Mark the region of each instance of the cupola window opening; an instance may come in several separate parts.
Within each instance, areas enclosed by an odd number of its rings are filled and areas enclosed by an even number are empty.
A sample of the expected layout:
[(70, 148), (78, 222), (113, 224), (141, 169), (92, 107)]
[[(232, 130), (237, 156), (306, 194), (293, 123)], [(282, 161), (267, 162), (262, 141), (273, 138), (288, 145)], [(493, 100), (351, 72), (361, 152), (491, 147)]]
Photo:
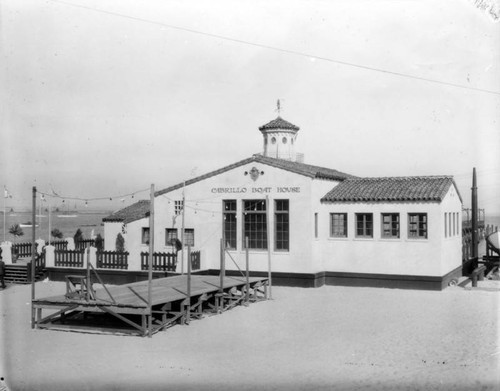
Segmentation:
[(287, 138), (285, 137), (284, 136), (282, 140), (283, 144), (286, 144), (287, 142)]

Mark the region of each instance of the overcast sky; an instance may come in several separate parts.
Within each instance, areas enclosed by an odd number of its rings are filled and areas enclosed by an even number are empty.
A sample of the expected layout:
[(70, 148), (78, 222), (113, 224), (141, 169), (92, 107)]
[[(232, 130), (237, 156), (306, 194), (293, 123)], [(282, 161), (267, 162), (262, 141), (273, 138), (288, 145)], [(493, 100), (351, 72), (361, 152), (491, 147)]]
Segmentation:
[[(1, 133), (0, 182), (13, 196), (7, 205), (30, 206), (31, 187), (69, 197), (114, 197), (109, 203), (89, 202), (89, 206), (121, 207), (115, 197), (148, 188), (154, 182), (157, 190), (262, 152), (262, 137), (257, 128), (276, 117), (276, 99), (282, 100), (282, 117), (300, 127), (296, 150), (305, 154), (305, 163), (325, 166), (359, 176), (454, 175), (466, 207), (470, 207), (471, 168), (477, 166), (481, 208), (500, 215), (500, 23), (469, 0), (390, 1), (293, 1), (216, 0), (212, 1), (66, 0), (0, 0)], [(149, 198), (145, 191), (136, 198)], [(124, 205), (134, 201), (127, 197)]]

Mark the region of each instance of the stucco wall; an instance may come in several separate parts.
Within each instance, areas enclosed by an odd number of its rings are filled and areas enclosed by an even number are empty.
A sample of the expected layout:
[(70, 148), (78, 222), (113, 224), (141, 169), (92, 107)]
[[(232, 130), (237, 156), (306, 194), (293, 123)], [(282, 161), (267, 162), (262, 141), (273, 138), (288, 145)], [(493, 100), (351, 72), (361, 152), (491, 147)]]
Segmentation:
[[(321, 251), (324, 270), (339, 272), (415, 275), (442, 276), (441, 259), (441, 247), (442, 241), (441, 228), (441, 209), (439, 203), (338, 203), (322, 205), (323, 210), (319, 217)], [(408, 213), (428, 213), (428, 239), (414, 239), (408, 237)], [(400, 238), (396, 239), (381, 238), (381, 213), (400, 213)], [(355, 213), (373, 213), (373, 238), (367, 239), (355, 237)], [(330, 213), (348, 213), (348, 238), (330, 238)]]
[[(195, 243), (194, 250), (202, 250), (202, 268), (220, 268), (220, 241), (222, 234), (222, 200), (237, 199), (237, 249), (229, 252), (241, 269), (245, 268), (245, 254), (242, 244), (242, 200), (263, 199), (269, 196), (269, 226), (271, 230), (272, 270), (286, 272), (302, 272), (317, 271), (311, 263), (310, 204), (312, 179), (308, 177), (258, 163), (252, 163), (247, 166), (242, 166), (186, 187), (185, 192), (186, 201), (185, 228), (195, 228)], [(274, 199), (290, 199), (290, 252), (274, 251)], [(155, 198), (156, 243), (165, 243), (165, 228), (173, 228), (174, 200), (182, 200), (182, 188)], [(252, 270), (266, 271), (268, 267), (268, 250), (250, 250), (250, 264)], [(226, 269), (238, 270), (230, 257), (226, 257)], [(261, 174), (254, 182), (249, 173), (255, 167)], [(182, 220), (179, 215), (174, 222), (180, 236)]]
[[(444, 275), (453, 270), (461, 266), (462, 262), (462, 204), (459, 196), (454, 186), (452, 186), (443, 200), (441, 204), (441, 238), (442, 242), (441, 263), (441, 274)], [(449, 227), (445, 230), (445, 213), (452, 216), (452, 220), (447, 219)], [(455, 224), (457, 225), (454, 230), (453, 223), (453, 213), (457, 216)]]

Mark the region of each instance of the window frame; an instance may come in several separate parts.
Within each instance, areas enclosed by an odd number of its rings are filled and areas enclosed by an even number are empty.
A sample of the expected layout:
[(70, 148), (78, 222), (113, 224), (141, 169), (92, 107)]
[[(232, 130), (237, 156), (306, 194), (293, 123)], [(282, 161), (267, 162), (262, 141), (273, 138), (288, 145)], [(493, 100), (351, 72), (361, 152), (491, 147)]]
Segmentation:
[[(373, 213), (365, 212), (360, 213), (355, 213), (355, 237), (363, 239), (373, 239), (374, 235), (374, 228)], [(359, 234), (360, 223), (362, 224), (361, 228), (363, 233)], [(371, 217), (371, 219), (369, 222), (366, 218)], [(370, 234), (367, 230), (371, 230)], [(362, 219), (360, 222), (360, 217)]]
[[(178, 235), (178, 231), (177, 228), (165, 228), (165, 245), (168, 246), (175, 246), (175, 243), (172, 243), (172, 240), (179, 239)], [(169, 235), (172, 233), (174, 233), (175, 231), (175, 236), (170, 239), (170, 241), (169, 242), (169, 237), (174, 235)]]
[[(248, 199), (242, 201), (242, 248), (245, 248), (245, 238), (249, 232), (248, 236), (249, 240), (249, 250), (268, 250), (269, 242), (268, 244), (267, 207), (266, 199)], [(256, 206), (260, 205), (264, 209), (256, 210), (246, 209), (248, 204), (252, 204)], [(251, 230), (246, 225), (251, 225), (257, 229)]]
[[(222, 200), (223, 218), (223, 235), (225, 243), (226, 248), (230, 250), (236, 250), (237, 248), (237, 199), (230, 199), (228, 200)], [(234, 205), (234, 210), (231, 206), (230, 210), (225, 207), (230, 205)], [(229, 239), (227, 233), (227, 232), (231, 233)]]
[[(381, 238), (386, 239), (399, 239), (400, 237), (400, 223), (401, 225), (400, 213), (394, 212), (387, 213), (383, 212), (385, 213), (381, 213)], [(390, 229), (390, 234), (386, 234), (385, 224), (387, 224), (384, 219), (386, 217), (391, 217), (391, 219), (388, 223), (390, 226), (389, 231)], [(394, 228), (393, 224), (397, 224), (397, 234), (395, 235), (393, 234)], [(392, 219), (393, 217), (397, 217), (397, 222)]]
[[(183, 246), (188, 247), (188, 246), (193, 247), (195, 246), (195, 232), (194, 228), (184, 228), (184, 241)], [(192, 236), (190, 239), (189, 236), (186, 234), (192, 234)]]
[[(428, 225), (429, 223), (428, 218), (428, 214), (424, 212), (415, 212), (411, 213), (408, 213), (408, 239), (419, 240), (428, 240), (428, 232), (429, 228)], [(416, 236), (411, 234), (412, 232), (412, 224), (417, 224), (416, 230), (417, 234)], [(412, 222), (411, 219), (413, 217), (418, 217), (418, 220), (416, 222)], [(424, 230), (425, 235), (420, 235), (420, 230)], [(420, 217), (425, 217), (425, 221), (420, 221)], [(420, 227), (421, 224), (426, 226), (423, 228)]]
[[(274, 199), (274, 213), (275, 217), (274, 222), (274, 250), (281, 252), (290, 252), (290, 203), (289, 199)], [(279, 203), (286, 203), (286, 210), (279, 207)], [(278, 243), (283, 243), (285, 247), (279, 248)], [(282, 230), (277, 229), (279, 224), (282, 224)], [(286, 217), (286, 221), (278, 221), (281, 219)], [(279, 239), (281, 234), (285, 238)]]
[[(144, 245), (148, 245), (150, 241), (150, 228), (148, 227), (141, 227), (141, 244)], [(145, 240), (146, 234), (147, 231), (147, 240)]]
[[(347, 238), (348, 236), (348, 214), (344, 212), (331, 212), (330, 215), (330, 238)], [(343, 234), (335, 234), (334, 226), (339, 227), (339, 224), (334, 225), (334, 217), (337, 216), (341, 216), (343, 217), (342, 228)]]

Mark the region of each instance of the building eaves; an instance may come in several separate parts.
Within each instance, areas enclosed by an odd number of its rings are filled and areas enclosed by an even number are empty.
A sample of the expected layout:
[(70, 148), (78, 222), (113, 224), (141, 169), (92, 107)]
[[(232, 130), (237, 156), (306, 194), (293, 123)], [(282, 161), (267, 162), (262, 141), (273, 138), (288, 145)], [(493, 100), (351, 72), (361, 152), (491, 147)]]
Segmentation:
[(150, 200), (141, 200), (129, 206), (119, 210), (106, 217), (101, 221), (105, 222), (122, 222), (126, 224), (149, 216), (150, 206)]
[(453, 184), (461, 200), (460, 195), (452, 176), (420, 176), (418, 177), (394, 177), (372, 178), (351, 178), (341, 182), (323, 197), (321, 201), (326, 203), (333, 202), (414, 202), (418, 201), (429, 202), (441, 202)]

